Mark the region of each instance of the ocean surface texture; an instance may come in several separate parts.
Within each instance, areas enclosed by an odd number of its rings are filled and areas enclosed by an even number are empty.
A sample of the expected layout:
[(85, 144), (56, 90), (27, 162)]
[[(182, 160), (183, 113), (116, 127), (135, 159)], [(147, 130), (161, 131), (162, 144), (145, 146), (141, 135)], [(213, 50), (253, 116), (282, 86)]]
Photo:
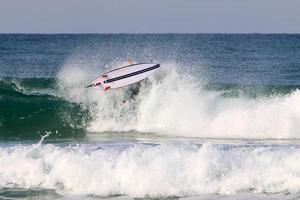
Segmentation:
[[(300, 199), (300, 35), (220, 34), (79, 34), (38, 35), (22, 34), (0, 34), (0, 199), (113, 199), (117, 200), (142, 199), (180, 199), (184, 200), (209, 199)], [(103, 91), (85, 87), (102, 72), (125, 65), (128, 58), (138, 62), (153, 62), (162, 64), (155, 74), (138, 84), (118, 90)]]

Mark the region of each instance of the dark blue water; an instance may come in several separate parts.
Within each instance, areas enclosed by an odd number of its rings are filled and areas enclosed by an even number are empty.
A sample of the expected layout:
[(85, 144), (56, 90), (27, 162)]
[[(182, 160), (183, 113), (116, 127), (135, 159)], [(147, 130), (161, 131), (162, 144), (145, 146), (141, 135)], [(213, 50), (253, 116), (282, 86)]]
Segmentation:
[(160, 62), (172, 61), (183, 65), (188, 71), (197, 72), (205, 75), (205, 78), (212, 82), (247, 84), (284, 85), (299, 85), (300, 41), (300, 35), (288, 35), (282, 34), (271, 35), (249, 34), (159, 34), (139, 34), (133, 35), (127, 34), (101, 35), (97, 34), (81, 35), (23, 35), (4, 34), (6, 35), (0, 35), (0, 76), (5, 77), (54, 77), (64, 63), (72, 58), (88, 62), (89, 67), (98, 68), (111, 63), (119, 59), (131, 58), (137, 61), (143, 61), (151, 59)]

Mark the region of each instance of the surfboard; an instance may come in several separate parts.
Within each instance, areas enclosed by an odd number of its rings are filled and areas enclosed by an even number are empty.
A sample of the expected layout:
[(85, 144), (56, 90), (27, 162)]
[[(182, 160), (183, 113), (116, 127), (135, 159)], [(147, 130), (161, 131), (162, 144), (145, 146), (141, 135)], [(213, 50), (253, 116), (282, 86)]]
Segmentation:
[(88, 87), (92, 87), (97, 89), (101, 87), (105, 90), (120, 88), (126, 86), (130, 85), (137, 82), (141, 81), (149, 76), (154, 73), (154, 71), (160, 67), (160, 64), (148, 63), (138, 63), (136, 64), (132, 64), (122, 67), (106, 72), (94, 80), (91, 85), (87, 86)]

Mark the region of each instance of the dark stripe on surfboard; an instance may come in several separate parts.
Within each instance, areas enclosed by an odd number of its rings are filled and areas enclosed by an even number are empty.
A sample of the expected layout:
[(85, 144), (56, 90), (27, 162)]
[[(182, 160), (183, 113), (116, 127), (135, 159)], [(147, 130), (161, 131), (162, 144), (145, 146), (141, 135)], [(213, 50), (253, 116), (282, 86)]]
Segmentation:
[(104, 81), (104, 83), (109, 83), (120, 80), (134, 76), (140, 74), (153, 70), (160, 67), (160, 64), (155, 64), (157, 65), (141, 70), (131, 73), (117, 77)]

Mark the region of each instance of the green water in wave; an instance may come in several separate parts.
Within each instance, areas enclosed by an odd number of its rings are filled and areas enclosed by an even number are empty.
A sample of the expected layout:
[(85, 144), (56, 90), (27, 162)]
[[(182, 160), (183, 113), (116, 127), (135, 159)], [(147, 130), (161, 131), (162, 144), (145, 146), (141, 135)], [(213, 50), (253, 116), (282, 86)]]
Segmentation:
[[(81, 137), (84, 133), (85, 128), (90, 118), (88, 109), (77, 103), (70, 102), (59, 97), (41, 92), (38, 92), (38, 89), (54, 89), (55, 81), (54, 79), (5, 79), (0, 82), (0, 139), (38, 139), (47, 132), (52, 132), (51, 137), (65, 138), (72, 137)], [(22, 86), (20, 90), (20, 85)]]

